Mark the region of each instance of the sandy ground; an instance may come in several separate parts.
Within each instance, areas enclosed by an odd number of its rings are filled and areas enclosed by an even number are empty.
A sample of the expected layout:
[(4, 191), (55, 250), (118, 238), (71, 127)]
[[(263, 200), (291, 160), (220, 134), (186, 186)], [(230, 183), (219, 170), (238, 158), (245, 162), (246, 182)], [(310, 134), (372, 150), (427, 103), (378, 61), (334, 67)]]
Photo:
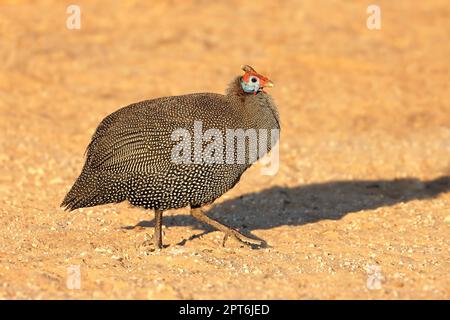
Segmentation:
[[(382, 11), (382, 30), (366, 29), (367, 1), (253, 1), (113, 2), (76, 1), (82, 8), (81, 30), (67, 30), (65, 1), (1, 1), (0, 11), (0, 298), (82, 298), (195, 299), (238, 298), (310, 299), (347, 298), (367, 299), (450, 298), (449, 255), (450, 193), (450, 145), (449, 44), (450, 12), (448, 1), (379, 1)], [(255, 236), (265, 239), (271, 247), (251, 250), (231, 241), (221, 248), (222, 234), (193, 221), (185, 208), (165, 214), (165, 250), (153, 252), (144, 243), (153, 233), (152, 213), (123, 204), (83, 209), (68, 214), (58, 206), (82, 168), (84, 151), (100, 119), (122, 106), (149, 98), (195, 92), (222, 92), (244, 62), (272, 78), (276, 85), (271, 92), (279, 107), (282, 123), (279, 174), (262, 177), (258, 165), (245, 173), (239, 184), (210, 207), (210, 215)], [(71, 265), (80, 270), (80, 289), (76, 289), (76, 274), (70, 272)]]

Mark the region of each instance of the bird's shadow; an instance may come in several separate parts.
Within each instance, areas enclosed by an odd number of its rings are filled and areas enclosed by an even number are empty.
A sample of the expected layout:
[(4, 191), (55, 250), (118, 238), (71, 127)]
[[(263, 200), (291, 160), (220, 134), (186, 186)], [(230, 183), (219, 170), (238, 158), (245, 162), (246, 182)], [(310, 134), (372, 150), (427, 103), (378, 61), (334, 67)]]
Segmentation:
[[(237, 229), (244, 233), (251, 234), (251, 230), (268, 229), (285, 225), (302, 225), (328, 219), (337, 220), (349, 213), (389, 206), (414, 200), (430, 199), (450, 190), (450, 176), (443, 176), (432, 180), (423, 181), (416, 178), (406, 178), (390, 180), (360, 180), (336, 181), (288, 187), (275, 186), (258, 192), (250, 193), (216, 204), (207, 212), (209, 216)], [(202, 224), (189, 215), (174, 215), (164, 217), (164, 224), (168, 226), (195, 226), (204, 231), (200, 234), (194, 235), (182, 241), (180, 245), (213, 231), (209, 226)], [(136, 227), (154, 227), (154, 220), (140, 222), (134, 226), (126, 226), (125, 229), (132, 229)], [(259, 239), (252, 235), (251, 237)]]

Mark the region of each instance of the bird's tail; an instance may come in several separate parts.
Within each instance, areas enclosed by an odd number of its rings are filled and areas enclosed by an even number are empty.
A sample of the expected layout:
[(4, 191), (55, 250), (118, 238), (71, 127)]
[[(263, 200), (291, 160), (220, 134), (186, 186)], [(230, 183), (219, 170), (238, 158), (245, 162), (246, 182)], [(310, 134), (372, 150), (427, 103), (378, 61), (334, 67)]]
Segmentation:
[(99, 173), (83, 170), (68, 193), (67, 194), (61, 204), (64, 209), (70, 211), (80, 208), (89, 207), (110, 203), (115, 203), (124, 201), (127, 197), (127, 193), (123, 186), (124, 185), (123, 180), (119, 176), (102, 172), (103, 173)]

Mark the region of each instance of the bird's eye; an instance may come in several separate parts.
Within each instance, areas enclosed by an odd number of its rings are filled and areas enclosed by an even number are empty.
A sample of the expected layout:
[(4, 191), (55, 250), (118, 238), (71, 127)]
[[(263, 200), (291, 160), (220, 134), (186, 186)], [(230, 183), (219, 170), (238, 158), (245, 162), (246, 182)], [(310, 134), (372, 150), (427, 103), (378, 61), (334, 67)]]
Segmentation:
[(250, 78), (251, 82), (255, 83), (259, 80), (255, 77), (251, 77), (251, 80)]

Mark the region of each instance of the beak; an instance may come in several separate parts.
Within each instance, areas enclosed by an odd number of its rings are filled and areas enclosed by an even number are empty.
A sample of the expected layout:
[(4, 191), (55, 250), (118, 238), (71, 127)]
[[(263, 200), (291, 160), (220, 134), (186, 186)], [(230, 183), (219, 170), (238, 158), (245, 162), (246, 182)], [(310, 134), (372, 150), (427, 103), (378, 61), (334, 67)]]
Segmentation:
[(271, 80), (267, 80), (264, 85), (264, 87), (273, 87), (274, 85), (274, 84)]

